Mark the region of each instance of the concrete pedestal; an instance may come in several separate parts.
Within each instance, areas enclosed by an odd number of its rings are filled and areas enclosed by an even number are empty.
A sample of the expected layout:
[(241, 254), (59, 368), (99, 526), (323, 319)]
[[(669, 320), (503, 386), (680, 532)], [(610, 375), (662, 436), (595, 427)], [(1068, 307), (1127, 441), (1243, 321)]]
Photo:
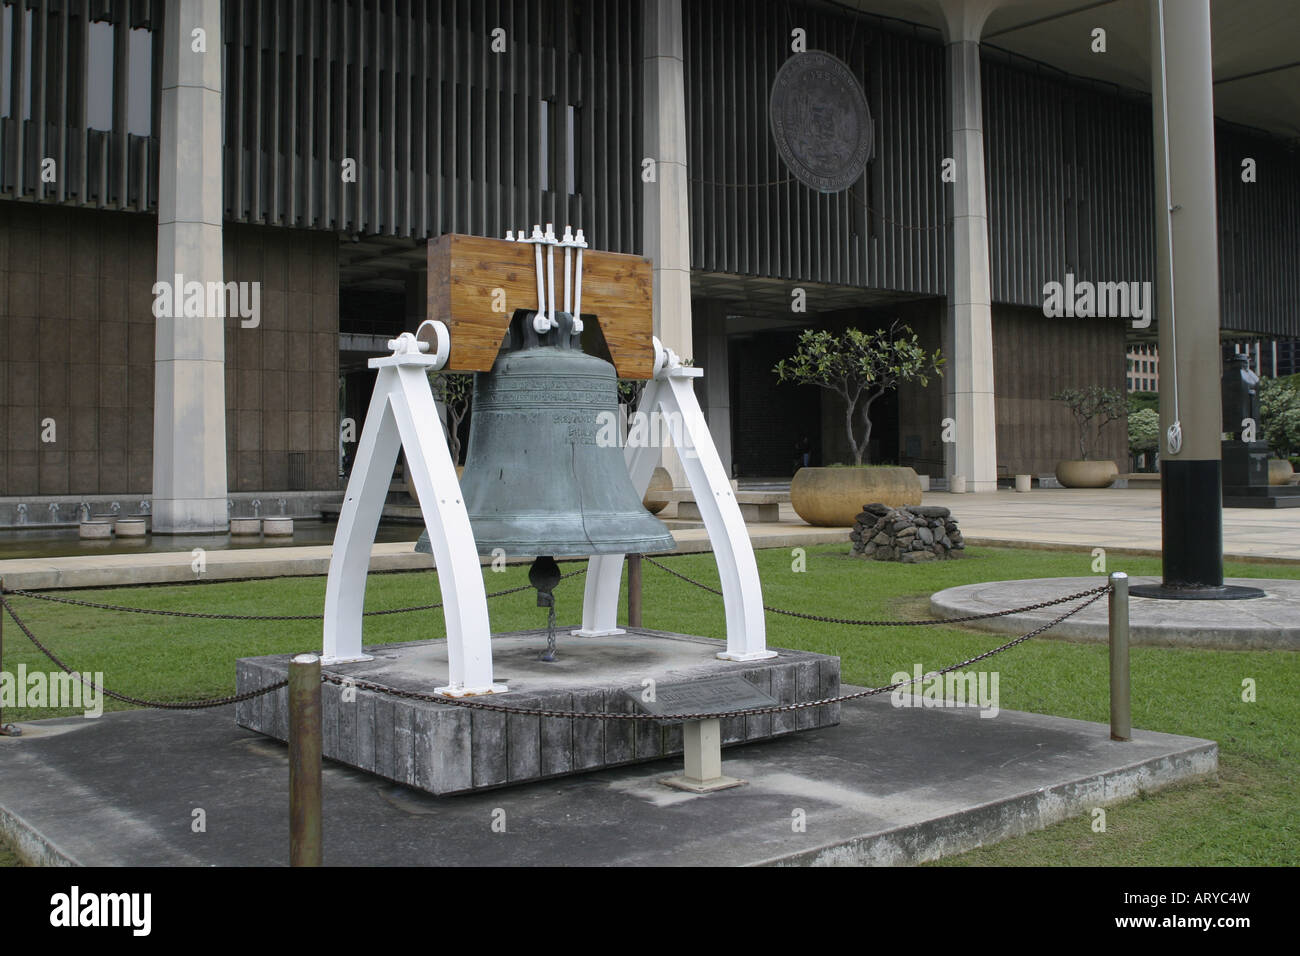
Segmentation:
[[(327, 683), (323, 684), (323, 756), (436, 795), (477, 790), (657, 759), (683, 753), (682, 722), (548, 718), (471, 709)], [(641, 693), (648, 678), (663, 686), (723, 675), (740, 675), (783, 704), (836, 696), (840, 685), (840, 658), (799, 651), (779, 650), (777, 658), (740, 664), (716, 659), (725, 641), (631, 628), (626, 635), (598, 638), (561, 637), (558, 660), (550, 665), (536, 660), (545, 643), (545, 631), (520, 632), (493, 637), (494, 680), (508, 684), (510, 692), (492, 696), (491, 703), (524, 708), (603, 712), (638, 712), (627, 692)], [(372, 661), (332, 665), (324, 671), (401, 690), (429, 693), (448, 682), (446, 641), (424, 641), (365, 648)], [(723, 747), (839, 724), (839, 704), (796, 711), (726, 719), (719, 722)], [(238, 724), (283, 741), (287, 736), (287, 691), (283, 690), (236, 705)], [(290, 654), (239, 660), (236, 684), (240, 693), (285, 679)]]
[(84, 539), (100, 540), (113, 538), (114, 524), (107, 520), (95, 519), (79, 523), (79, 538)]

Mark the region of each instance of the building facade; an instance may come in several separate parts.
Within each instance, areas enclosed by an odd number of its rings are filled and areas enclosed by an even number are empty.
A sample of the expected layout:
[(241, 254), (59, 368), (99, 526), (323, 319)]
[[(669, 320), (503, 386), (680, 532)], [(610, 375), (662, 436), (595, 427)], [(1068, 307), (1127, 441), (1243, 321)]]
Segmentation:
[[(1049, 283), (1153, 283), (1156, 264), (1151, 96), (1075, 75), (983, 43), (956, 0), (936, 0), (915, 23), (876, 14), (872, 2), (787, 4), (712, 0), (224, 0), (3, 0), (0, 124), (0, 498), (111, 493), (185, 497), (185, 475), (157, 469), (164, 448), (174, 471), (198, 470), (212, 502), (229, 491), (338, 490), (341, 422), (364, 409), (371, 378), (364, 361), (425, 316), (425, 243), (449, 231), (494, 236), (540, 221), (581, 225), (596, 246), (654, 260), (658, 335), (707, 371), (699, 395), (726, 462), (738, 476), (789, 475), (796, 445), (809, 441), (815, 463), (843, 460), (842, 415), (829, 395), (777, 384), (771, 370), (804, 327), (883, 327), (903, 321), (949, 360), (943, 383), (901, 389), (874, 409), (872, 460), (899, 462), (938, 479), (961, 472), (985, 490), (1000, 476), (1047, 472), (1071, 453), (1070, 414), (1049, 396), (1066, 385), (1135, 387), (1125, 357), (1153, 334), (1125, 317), (1047, 316), (1044, 303)], [(1295, 139), (1221, 118), (1216, 131), (1221, 323), (1225, 336), (1300, 337), (1300, 160)], [(799, 39), (847, 64), (865, 96), (875, 137), (866, 170), (848, 189), (824, 194), (791, 176), (773, 140), (767, 106), (773, 83)], [(154, 316), (155, 286), (176, 256), (191, 254), (209, 280), (258, 284), (260, 315), (218, 317), (223, 332), (188, 354)], [(219, 370), (224, 416), (160, 417), (158, 369), (170, 370), (177, 407), (216, 401), (189, 395), (176, 361)], [(182, 237), (192, 196), (210, 204), (192, 241)], [(1125, 437), (1115, 428), (1103, 453), (1124, 462)], [(1244, 158), (1259, 172), (1245, 182)]]
[(1126, 383), (1128, 392), (1154, 392), (1159, 390), (1159, 360), (1158, 349), (1154, 344), (1138, 343), (1130, 345), (1127, 354), (1127, 368)]

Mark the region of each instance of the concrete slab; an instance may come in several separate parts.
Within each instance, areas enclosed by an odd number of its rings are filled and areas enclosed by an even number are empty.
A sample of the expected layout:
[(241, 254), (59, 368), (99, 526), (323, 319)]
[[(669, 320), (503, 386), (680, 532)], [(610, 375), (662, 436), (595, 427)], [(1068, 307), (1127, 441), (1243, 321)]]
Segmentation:
[[(883, 697), (844, 705), (841, 726), (736, 748), (724, 754), (723, 772), (747, 780), (748, 785), (701, 796), (669, 789), (659, 779), (681, 770), (680, 762), (666, 761), (463, 796), (433, 797), (327, 761), (324, 776), (325, 863), (332, 865), (817, 865), (906, 864), (930, 860), (1022, 834), (1173, 783), (1217, 773), (1218, 751), (1213, 741), (1136, 730), (1131, 743), (1110, 742), (1106, 725), (1009, 711), (984, 720), (976, 710), (895, 708)], [(0, 828), (28, 859), (90, 865), (279, 865), (288, 859), (287, 763), (285, 746), (236, 727), (229, 707), (200, 713), (136, 711), (32, 723), (22, 738), (0, 738)], [(206, 811), (206, 832), (193, 832), (193, 811)]]
[[(431, 793), (448, 794), (662, 758), (682, 751), (682, 724), (638, 723), (488, 712), (353, 687), (348, 701), (340, 684), (326, 683), (322, 689), (324, 756)], [(638, 706), (626, 695), (642, 696), (647, 678), (660, 688), (736, 676), (781, 703), (802, 703), (839, 694), (840, 658), (806, 651), (777, 650), (777, 657), (744, 663), (717, 659), (726, 641), (635, 627), (617, 636), (578, 637), (560, 629), (556, 661), (547, 663), (537, 659), (546, 642), (545, 629), (493, 635), (494, 680), (508, 685), (508, 692), (492, 696), (492, 703), (516, 708), (634, 713)], [(366, 648), (374, 660), (327, 665), (324, 672), (401, 692), (425, 693), (449, 682), (448, 642), (426, 640)], [(833, 703), (797, 712), (805, 722), (790, 725), (740, 717), (722, 720), (722, 742), (727, 746), (837, 723), (840, 707)], [(285, 741), (288, 688), (236, 705), (236, 721), (242, 726)], [(237, 693), (244, 693), (288, 679), (289, 654), (240, 659), (236, 664)], [(411, 726), (412, 732), (398, 739), (393, 734), (394, 725)], [(713, 710), (742, 709), (742, 705), (720, 700)], [(541, 764), (544, 749), (550, 765)]]
[[(1132, 644), (1237, 649), (1300, 649), (1300, 580), (1227, 578), (1226, 584), (1256, 587), (1265, 591), (1265, 598), (1222, 601), (1185, 601), (1130, 597), (1130, 640)], [(929, 607), (936, 617), (952, 618), (1020, 607), (1099, 586), (1106, 579), (1099, 575), (1092, 577), (1032, 579), (981, 583), (951, 588), (932, 595)], [(1109, 639), (1108, 604), (1103, 598), (1046, 632), (1042, 637), (1103, 642)], [(971, 622), (964, 626), (995, 633), (1022, 634), (1059, 616), (1069, 605), (1058, 606)], [(1130, 586), (1161, 582), (1158, 577), (1130, 577)]]

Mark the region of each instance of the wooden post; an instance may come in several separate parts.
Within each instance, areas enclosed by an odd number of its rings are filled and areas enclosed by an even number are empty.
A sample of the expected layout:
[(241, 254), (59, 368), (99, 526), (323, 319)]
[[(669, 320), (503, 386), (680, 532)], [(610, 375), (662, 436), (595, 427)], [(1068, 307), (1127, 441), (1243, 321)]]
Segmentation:
[(314, 654), (301, 654), (292, 659), (289, 666), (289, 705), (290, 823), (290, 866), (320, 866), (322, 861), (322, 745), (320, 657)]

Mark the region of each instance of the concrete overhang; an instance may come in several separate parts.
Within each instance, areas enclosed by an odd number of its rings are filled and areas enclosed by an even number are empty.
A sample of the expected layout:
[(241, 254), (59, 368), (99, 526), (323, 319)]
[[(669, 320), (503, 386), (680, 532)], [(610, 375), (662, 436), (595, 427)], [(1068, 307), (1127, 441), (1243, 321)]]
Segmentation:
[[(984, 24), (981, 40), (987, 46), (1028, 58), (1072, 75), (1147, 93), (1151, 90), (1150, 6), (1148, 0), (965, 0), (971, 7), (993, 7)], [(1222, 120), (1258, 128), (1289, 140), (1300, 140), (1300, 4), (1294, 0), (1211, 0), (1215, 114)], [(943, 33), (941, 6), (958, 6), (963, 0), (832, 0), (824, 5), (842, 10), (856, 10)], [(1092, 52), (1092, 33), (1097, 27), (1106, 30), (1106, 53)]]

